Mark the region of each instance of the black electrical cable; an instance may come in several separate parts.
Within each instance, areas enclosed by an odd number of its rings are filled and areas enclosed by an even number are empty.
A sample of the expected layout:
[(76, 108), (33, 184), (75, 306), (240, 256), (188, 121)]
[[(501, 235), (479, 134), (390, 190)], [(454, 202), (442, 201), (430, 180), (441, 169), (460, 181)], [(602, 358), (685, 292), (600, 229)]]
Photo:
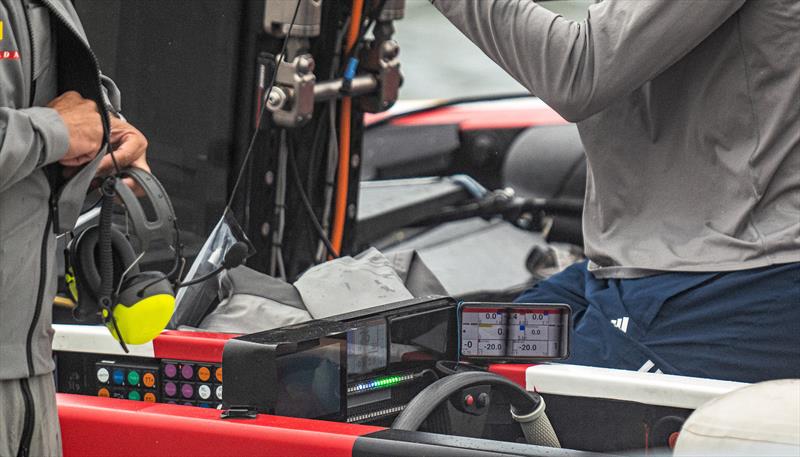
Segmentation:
[(303, 187), (295, 158), (294, 148), (291, 138), (287, 138), (288, 160), (292, 175), (292, 179), (313, 227), (317, 233), (318, 236), (326, 248), (331, 257), (338, 258), (339, 256), (317, 218)]
[[(231, 207), (245, 170), (247, 167), (256, 141), (261, 128), (256, 128), (252, 136), (235, 181), (225, 208), (223, 214), (231, 210)], [(265, 100), (263, 101), (258, 114), (256, 125), (260, 126), (264, 120), (264, 116), (268, 104), (266, 100), (269, 96), (274, 85), (277, 72), (281, 62), (276, 62), (276, 65), (270, 77), (269, 83), (264, 93)], [(295, 9), (279, 54), (281, 61), (285, 58), (285, 54), (292, 30), (296, 20), (302, 0), (298, 0)]]
[(308, 190), (307, 195), (314, 195), (314, 184), (315, 166), (318, 165), (319, 157), (323, 151), (322, 150), (323, 145), (322, 140), (323, 129), (327, 134), (328, 130), (327, 127), (329, 122), (328, 120), (327, 111), (323, 111), (322, 115), (319, 118), (315, 127), (311, 145), (310, 154), (307, 172), (307, 182), (306, 187)]

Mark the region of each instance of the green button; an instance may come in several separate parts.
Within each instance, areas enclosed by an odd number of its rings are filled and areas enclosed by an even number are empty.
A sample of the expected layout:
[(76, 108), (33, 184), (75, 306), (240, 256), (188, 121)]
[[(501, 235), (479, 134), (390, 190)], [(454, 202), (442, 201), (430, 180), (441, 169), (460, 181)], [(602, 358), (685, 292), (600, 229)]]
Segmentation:
[(127, 375), (127, 380), (129, 385), (135, 386), (139, 384), (140, 378), (140, 374), (136, 371), (129, 371)]
[(137, 401), (141, 400), (141, 396), (139, 392), (137, 391), (132, 391), (128, 393), (128, 399)]

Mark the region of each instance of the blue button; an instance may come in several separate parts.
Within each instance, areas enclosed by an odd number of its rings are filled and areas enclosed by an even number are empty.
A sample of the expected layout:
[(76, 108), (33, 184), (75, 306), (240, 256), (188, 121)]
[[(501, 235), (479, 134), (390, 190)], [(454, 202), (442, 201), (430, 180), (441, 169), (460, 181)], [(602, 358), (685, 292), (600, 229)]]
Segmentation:
[(198, 407), (199, 406), (203, 408), (209, 408), (212, 406), (208, 403), (199, 403)]
[(121, 385), (123, 384), (125, 376), (124, 371), (119, 369), (115, 369), (112, 376), (113, 382), (114, 384)]

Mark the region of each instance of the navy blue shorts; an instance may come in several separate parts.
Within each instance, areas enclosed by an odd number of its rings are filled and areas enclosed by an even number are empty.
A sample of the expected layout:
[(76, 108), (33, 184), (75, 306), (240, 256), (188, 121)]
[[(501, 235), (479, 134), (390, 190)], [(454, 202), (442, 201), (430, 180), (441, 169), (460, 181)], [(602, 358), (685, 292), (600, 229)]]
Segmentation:
[(756, 382), (771, 379), (800, 377), (800, 262), (749, 270), (719, 273), (666, 273), (638, 279), (597, 279), (587, 270), (587, 262), (581, 262), (536, 285), (517, 298), (517, 302), (570, 304), (573, 308), (574, 326), (571, 342), (571, 355), (566, 363), (748, 382)]

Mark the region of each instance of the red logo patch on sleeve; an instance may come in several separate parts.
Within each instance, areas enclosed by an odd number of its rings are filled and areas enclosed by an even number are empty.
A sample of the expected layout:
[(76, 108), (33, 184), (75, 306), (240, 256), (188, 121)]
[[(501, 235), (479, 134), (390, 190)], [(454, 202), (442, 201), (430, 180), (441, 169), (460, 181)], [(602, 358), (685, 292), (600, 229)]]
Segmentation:
[(20, 55), (18, 51), (0, 51), (0, 60), (18, 60), (20, 59)]

